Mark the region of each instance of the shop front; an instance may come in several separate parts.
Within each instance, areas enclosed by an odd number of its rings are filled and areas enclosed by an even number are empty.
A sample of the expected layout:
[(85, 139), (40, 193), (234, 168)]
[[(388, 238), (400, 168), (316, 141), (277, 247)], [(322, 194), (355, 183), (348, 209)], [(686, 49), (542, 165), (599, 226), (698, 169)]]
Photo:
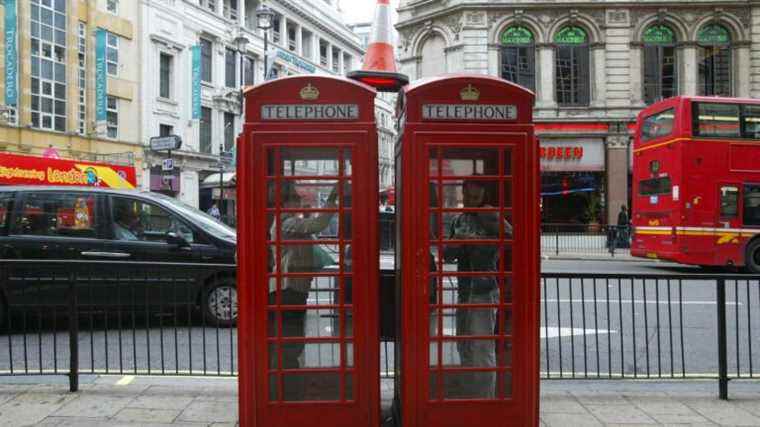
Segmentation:
[(541, 208), (542, 224), (591, 224), (604, 222), (605, 190), (605, 147), (603, 138), (541, 138), (539, 151), (541, 172)]
[(236, 172), (223, 172), (220, 177), (220, 173), (212, 173), (202, 180), (200, 188), (199, 208), (205, 212), (209, 212), (212, 206), (216, 205), (220, 213), (220, 219), (225, 223), (234, 227), (236, 224), (236, 200), (237, 196), (236, 185)]
[(121, 189), (134, 189), (136, 185), (136, 174), (134, 166), (119, 165), (44, 157), (28, 156), (4, 153), (0, 153), (0, 185), (44, 185), (67, 186), (85, 186)]

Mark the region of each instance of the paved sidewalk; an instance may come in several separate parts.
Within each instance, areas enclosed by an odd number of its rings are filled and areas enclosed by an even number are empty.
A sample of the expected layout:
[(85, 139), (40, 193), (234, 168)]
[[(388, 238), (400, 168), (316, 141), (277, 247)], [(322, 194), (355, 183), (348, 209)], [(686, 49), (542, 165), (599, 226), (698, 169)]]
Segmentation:
[[(40, 425), (45, 426), (234, 426), (237, 422), (237, 383), (235, 379), (207, 378), (83, 377), (80, 393), (68, 393), (65, 378), (0, 378), (0, 426)], [(657, 425), (709, 425), (760, 426), (760, 382), (733, 382), (730, 387), (732, 399), (726, 403), (715, 398), (716, 382), (685, 381), (673, 382), (613, 381), (546, 381), (542, 382), (541, 419), (544, 426)]]

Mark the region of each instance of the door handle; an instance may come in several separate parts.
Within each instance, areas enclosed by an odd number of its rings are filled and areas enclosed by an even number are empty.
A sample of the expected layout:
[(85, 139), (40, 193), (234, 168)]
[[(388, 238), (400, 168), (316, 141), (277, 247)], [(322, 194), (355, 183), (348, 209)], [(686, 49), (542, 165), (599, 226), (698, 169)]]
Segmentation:
[(110, 258), (116, 258), (120, 259), (124, 258), (128, 258), (132, 255), (128, 253), (114, 252), (109, 252), (87, 251), (83, 251), (80, 255), (87, 257)]

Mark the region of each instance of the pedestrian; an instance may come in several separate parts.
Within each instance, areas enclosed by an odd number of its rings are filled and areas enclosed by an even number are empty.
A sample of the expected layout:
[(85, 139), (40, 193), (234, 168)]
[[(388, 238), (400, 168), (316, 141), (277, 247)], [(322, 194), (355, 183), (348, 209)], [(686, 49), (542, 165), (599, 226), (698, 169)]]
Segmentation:
[(617, 224), (618, 231), (617, 236), (617, 248), (629, 248), (630, 244), (629, 221), (630, 221), (626, 205), (622, 205), (620, 211), (618, 215)]
[[(335, 212), (323, 212), (308, 216), (290, 212), (282, 215), (279, 221), (271, 225), (270, 234), (272, 240), (278, 238), (277, 224), (279, 224), (279, 241), (291, 240), (302, 241), (315, 239), (316, 235), (327, 228)], [(281, 269), (281, 273), (316, 273), (332, 261), (325, 261), (322, 247), (314, 244), (280, 245), (279, 263), (275, 262), (269, 269)], [(277, 287), (270, 287), (269, 305), (284, 305), (305, 306), (312, 286), (312, 277), (299, 276), (297, 277), (283, 277), (279, 301), (277, 297)], [(280, 311), (282, 330), (280, 334), (277, 333), (278, 319), (272, 311), (269, 316), (269, 336), (296, 337), (305, 337), (306, 309)], [(270, 347), (270, 367), (282, 369), (302, 369), (302, 357), (305, 346), (304, 342), (287, 342), (279, 350), (282, 356), (280, 365), (278, 361), (278, 350), (274, 346)], [(302, 401), (306, 397), (307, 385), (310, 380), (309, 374), (284, 376), (283, 382), (283, 398), (287, 401)], [(281, 204), (284, 209), (303, 209), (302, 198), (291, 181), (283, 181), (281, 191)], [(329, 195), (324, 208), (333, 209), (337, 207), (337, 185)], [(272, 259), (277, 259), (276, 245), (272, 245)], [(276, 391), (275, 384), (270, 384), (272, 392)]]
[(212, 205), (207, 212), (208, 214), (218, 221), (222, 220), (221, 219), (221, 213), (216, 203), (213, 203)]
[[(447, 262), (457, 261), (457, 272), (497, 272), (499, 267), (499, 246), (491, 244), (478, 245), (474, 244), (449, 245), (444, 251), (444, 257)], [(456, 216), (450, 225), (449, 240), (499, 239), (499, 215), (495, 212), (465, 212)], [(494, 275), (474, 275), (472, 276), (458, 276), (457, 281), (457, 305), (496, 305), (499, 301), (499, 283)], [(496, 323), (498, 316), (496, 307), (475, 308), (458, 307), (456, 311), (456, 336), (492, 336), (497, 330)], [(457, 351), (459, 355), (461, 366), (470, 368), (493, 369), (497, 366), (496, 357), (496, 339), (466, 339), (457, 341)], [(468, 373), (458, 386), (459, 392), (458, 398), (494, 398), (496, 393), (496, 371), (485, 371)], [(488, 191), (484, 182), (471, 180), (463, 184), (463, 203), (465, 208), (490, 208)], [(511, 225), (505, 221), (501, 221), (506, 235), (511, 235)]]

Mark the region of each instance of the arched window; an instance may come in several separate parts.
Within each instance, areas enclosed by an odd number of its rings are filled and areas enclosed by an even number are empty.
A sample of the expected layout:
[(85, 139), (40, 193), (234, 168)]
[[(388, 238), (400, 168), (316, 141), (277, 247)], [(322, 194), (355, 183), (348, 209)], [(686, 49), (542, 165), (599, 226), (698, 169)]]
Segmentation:
[(644, 101), (648, 104), (677, 95), (677, 61), (675, 44), (676, 40), (673, 30), (665, 25), (658, 24), (650, 26), (643, 34), (644, 52)]
[(588, 37), (586, 31), (576, 26), (570, 25), (564, 27), (555, 35), (554, 40), (557, 45), (555, 59), (556, 91), (556, 98), (559, 106), (585, 106), (589, 104), (590, 94), (589, 85), (590, 77)]
[(699, 55), (698, 78), (700, 94), (710, 96), (732, 96), (732, 58), (731, 37), (729, 31), (720, 24), (712, 23), (704, 26), (699, 32), (697, 36)]
[(535, 90), (535, 50), (533, 33), (526, 27), (520, 25), (508, 27), (501, 35), (500, 40), (502, 45), (501, 52), (501, 77), (531, 90)]
[(421, 60), (419, 77), (427, 77), (440, 75), (446, 73), (446, 63), (445, 48), (446, 44), (444, 38), (438, 35), (431, 35), (425, 40), (420, 52)]

